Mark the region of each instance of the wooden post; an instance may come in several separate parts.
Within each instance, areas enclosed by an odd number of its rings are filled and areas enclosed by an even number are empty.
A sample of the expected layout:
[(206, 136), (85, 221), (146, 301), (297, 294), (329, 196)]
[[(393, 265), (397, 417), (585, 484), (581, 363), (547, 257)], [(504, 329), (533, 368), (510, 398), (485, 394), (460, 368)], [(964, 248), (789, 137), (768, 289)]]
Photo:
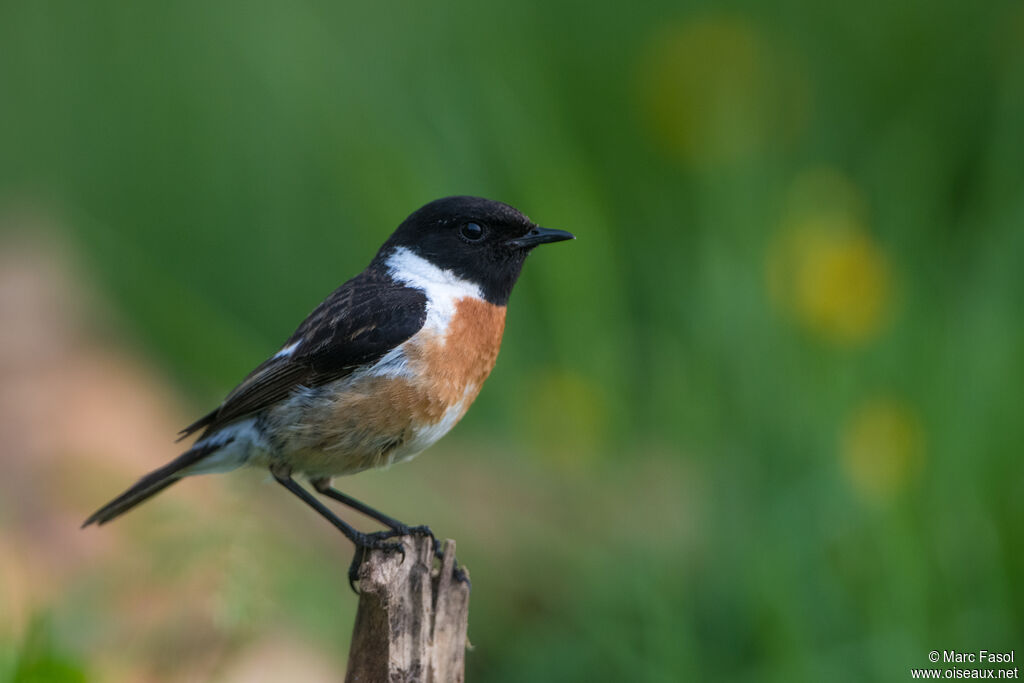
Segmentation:
[(350, 648), (346, 682), (373, 683), (423, 682), (428, 683), (464, 682), (464, 661), (468, 618), (469, 584), (454, 579), (455, 541), (446, 540), (440, 570), (433, 570), (433, 549), (431, 539), (420, 536), (407, 536), (399, 539), (405, 549), (405, 557), (395, 552), (371, 551), (359, 568), (360, 598)]

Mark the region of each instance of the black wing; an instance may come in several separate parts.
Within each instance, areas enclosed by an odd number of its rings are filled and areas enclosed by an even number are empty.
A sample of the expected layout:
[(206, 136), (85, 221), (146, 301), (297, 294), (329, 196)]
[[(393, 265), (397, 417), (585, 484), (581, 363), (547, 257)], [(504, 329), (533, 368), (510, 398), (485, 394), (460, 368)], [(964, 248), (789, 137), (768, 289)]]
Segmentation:
[(411, 337), (423, 326), (426, 316), (426, 296), (422, 290), (406, 287), (393, 281), (387, 274), (368, 270), (338, 288), (308, 316), (283, 346), (300, 343), (292, 354), (267, 360), (250, 373), (225, 399), (218, 408), (181, 431), (181, 439), (205, 427), (204, 436), (235, 420), (255, 413), (290, 395), (298, 386), (315, 387), (346, 376), (359, 366), (377, 361), (389, 351)]

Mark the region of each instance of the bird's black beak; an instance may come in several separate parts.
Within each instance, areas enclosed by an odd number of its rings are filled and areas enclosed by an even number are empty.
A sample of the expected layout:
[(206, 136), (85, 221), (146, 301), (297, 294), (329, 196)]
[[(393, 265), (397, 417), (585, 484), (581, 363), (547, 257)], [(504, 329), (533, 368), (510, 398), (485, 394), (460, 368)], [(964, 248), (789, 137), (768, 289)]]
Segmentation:
[(561, 230), (538, 227), (534, 227), (526, 235), (508, 241), (507, 244), (514, 247), (523, 248), (532, 248), (538, 245), (542, 244), (574, 239), (576, 238), (572, 233)]

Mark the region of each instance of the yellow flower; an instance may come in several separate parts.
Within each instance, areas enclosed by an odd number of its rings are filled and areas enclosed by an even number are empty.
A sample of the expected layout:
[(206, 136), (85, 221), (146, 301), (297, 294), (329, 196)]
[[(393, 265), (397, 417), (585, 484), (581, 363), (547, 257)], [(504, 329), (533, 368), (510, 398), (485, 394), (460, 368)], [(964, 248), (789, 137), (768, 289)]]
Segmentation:
[(892, 296), (890, 268), (886, 255), (871, 236), (865, 224), (863, 203), (855, 187), (838, 173), (829, 169), (815, 169), (804, 174), (794, 183), (782, 228), (768, 254), (769, 289), (775, 301), (808, 329), (826, 340), (843, 345), (861, 344), (876, 337), (881, 331)]
[(744, 160), (763, 150), (771, 143), (792, 141), (805, 122), (807, 107), (806, 80), (793, 68), (797, 60), (786, 60), (745, 18), (726, 15), (712, 15), (668, 26), (652, 37), (640, 64), (640, 97), (647, 125), (654, 137), (668, 153), (694, 165), (721, 165)]
[(922, 426), (910, 406), (889, 397), (877, 397), (863, 404), (848, 419), (841, 433), (840, 455), (845, 472), (855, 490), (864, 498), (873, 502), (886, 502), (903, 490), (922, 465), (924, 453), (924, 434)]

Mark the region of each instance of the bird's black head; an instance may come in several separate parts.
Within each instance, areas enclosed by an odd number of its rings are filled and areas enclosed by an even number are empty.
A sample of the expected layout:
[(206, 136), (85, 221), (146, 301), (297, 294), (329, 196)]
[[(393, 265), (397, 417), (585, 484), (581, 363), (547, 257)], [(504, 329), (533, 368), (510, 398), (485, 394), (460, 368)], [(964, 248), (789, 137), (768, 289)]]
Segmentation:
[(461, 278), (479, 285), (485, 298), (492, 303), (504, 306), (518, 277), (527, 254), (537, 245), (575, 238), (572, 234), (564, 231), (541, 228), (513, 207), (500, 202), (470, 196), (453, 196), (430, 202), (413, 213), (398, 227), (381, 249), (377, 259), (383, 262), (396, 248), (404, 247), (438, 267), (451, 271)]

